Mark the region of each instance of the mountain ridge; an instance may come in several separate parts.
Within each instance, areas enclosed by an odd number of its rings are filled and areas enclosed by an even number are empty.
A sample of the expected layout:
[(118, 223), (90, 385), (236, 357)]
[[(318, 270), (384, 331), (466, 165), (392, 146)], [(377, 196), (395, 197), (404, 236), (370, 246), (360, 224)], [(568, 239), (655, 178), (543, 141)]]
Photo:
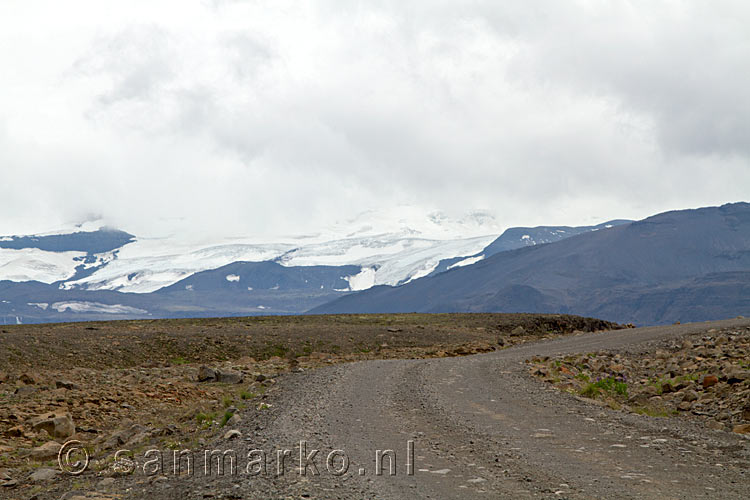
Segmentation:
[[(541, 311), (589, 315), (598, 310), (599, 317), (620, 322), (647, 323), (665, 323), (682, 319), (677, 311), (667, 312), (669, 297), (654, 296), (655, 290), (684, 283), (677, 290), (698, 286), (688, 284), (693, 280), (713, 274), (717, 281), (713, 285), (727, 294), (738, 287), (736, 280), (748, 278), (743, 272), (750, 271), (750, 204), (743, 202), (716, 207), (666, 212), (642, 220), (594, 232), (583, 233), (557, 242), (502, 252), (469, 266), (458, 268), (399, 287), (378, 287), (341, 298), (309, 311), (313, 313), (374, 312), (535, 312)], [(750, 312), (750, 297), (740, 297), (697, 318), (714, 319)], [(620, 296), (629, 298), (629, 305), (616, 305)], [(638, 296), (648, 297), (650, 305), (638, 304)], [(700, 306), (700, 297), (694, 297), (688, 304)], [(662, 305), (661, 313), (656, 306), (656, 302)]]

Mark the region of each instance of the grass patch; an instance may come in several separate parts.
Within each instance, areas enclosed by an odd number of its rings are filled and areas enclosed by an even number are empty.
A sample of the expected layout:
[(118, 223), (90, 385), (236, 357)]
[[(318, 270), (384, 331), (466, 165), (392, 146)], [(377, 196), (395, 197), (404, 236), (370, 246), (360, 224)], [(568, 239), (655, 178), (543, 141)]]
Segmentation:
[(274, 357), (274, 356), (282, 358), (286, 356), (289, 351), (289, 347), (282, 344), (275, 344), (268, 346), (264, 354), (268, 358)]
[(600, 394), (605, 393), (627, 397), (628, 393), (627, 383), (610, 376), (587, 384), (581, 391), (580, 394), (587, 397), (594, 398)]
[(640, 415), (648, 416), (652, 417), (665, 418), (675, 413), (675, 412), (671, 413), (666, 410), (662, 408), (653, 408), (643, 406), (645, 407), (632, 407), (632, 411)]
[(188, 364), (191, 362), (185, 358), (181, 356), (176, 356), (178, 357), (175, 357), (170, 360), (170, 364), (175, 365), (183, 365)]
[(243, 400), (253, 399), (257, 396), (255, 393), (248, 391), (244, 391), (244, 390), (239, 393), (239, 397)]
[(205, 429), (211, 427), (211, 426), (216, 418), (216, 414), (212, 412), (206, 413), (201, 412), (196, 415), (196, 420), (199, 426)]
[(235, 413), (228, 411), (226, 411), (222, 417), (221, 421), (220, 422), (220, 427), (224, 427), (232, 417)]

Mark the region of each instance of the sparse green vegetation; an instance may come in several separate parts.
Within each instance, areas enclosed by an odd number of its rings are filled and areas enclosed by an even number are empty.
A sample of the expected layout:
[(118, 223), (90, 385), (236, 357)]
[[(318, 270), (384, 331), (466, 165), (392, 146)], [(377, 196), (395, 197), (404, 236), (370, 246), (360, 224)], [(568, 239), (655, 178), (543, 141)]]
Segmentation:
[(212, 426), (216, 418), (216, 414), (212, 412), (210, 413), (201, 413), (196, 414), (196, 420), (199, 426), (206, 429)]
[(588, 384), (579, 392), (584, 396), (594, 398), (603, 393), (616, 394), (627, 398), (628, 390), (627, 383), (610, 376)]
[(234, 414), (234, 413), (230, 411), (226, 411), (222, 417), (222, 418), (220, 422), (220, 427), (224, 427)]

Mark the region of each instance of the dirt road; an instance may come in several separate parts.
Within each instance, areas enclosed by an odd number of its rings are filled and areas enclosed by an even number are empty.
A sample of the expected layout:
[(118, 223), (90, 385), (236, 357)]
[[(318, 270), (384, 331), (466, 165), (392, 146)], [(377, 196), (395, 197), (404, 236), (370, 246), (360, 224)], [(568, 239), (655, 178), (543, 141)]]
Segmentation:
[[(530, 377), (523, 361), (531, 356), (615, 349), (635, 353), (649, 351), (655, 341), (717, 328), (747, 326), (750, 320), (742, 319), (719, 322), (644, 328), (567, 337), (474, 356), (420, 360), (390, 360), (355, 363), (284, 376), (258, 410), (244, 414), (240, 438), (207, 444), (207, 448), (236, 452), (238, 469), (235, 474), (206, 473), (200, 460), (196, 460), (198, 472), (190, 477), (175, 477), (170, 470), (158, 481), (132, 475), (129, 493), (136, 497), (163, 498), (366, 498), (389, 499), (418, 498), (750, 498), (750, 440), (741, 435), (706, 429), (698, 421), (633, 415), (603, 407), (556, 390)], [(299, 469), (300, 441), (306, 441), (304, 455), (319, 450), (309, 461), (304, 476)], [(280, 476), (277, 450), (291, 450)], [(259, 472), (259, 453), (247, 455), (253, 449), (264, 450), (267, 470)], [(382, 476), (375, 473), (377, 450), (389, 450), (381, 460)], [(390, 475), (390, 459), (396, 457), (395, 475)], [(337, 476), (347, 457), (347, 472)]]

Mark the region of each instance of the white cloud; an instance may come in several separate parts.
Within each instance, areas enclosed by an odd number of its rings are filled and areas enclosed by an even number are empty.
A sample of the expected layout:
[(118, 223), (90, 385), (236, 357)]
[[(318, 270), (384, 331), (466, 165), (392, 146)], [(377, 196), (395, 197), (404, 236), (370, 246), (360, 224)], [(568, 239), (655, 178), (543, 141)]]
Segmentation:
[(40, 231), (94, 214), (139, 235), (179, 231), (194, 234), (259, 234), (310, 230), (370, 208), (405, 203), (456, 213), (475, 208), (491, 209), (503, 224), (584, 223), (617, 217), (642, 217), (665, 209), (714, 204), (743, 199), (750, 184), (750, 99), (744, 87), (750, 76), (749, 10), (742, 2), (409, 2), (360, 3), (356, 2), (273, 2), (272, 6), (246, 2), (4, 2), (0, 7), (0, 173), (5, 187), (0, 203), (2, 233)]

